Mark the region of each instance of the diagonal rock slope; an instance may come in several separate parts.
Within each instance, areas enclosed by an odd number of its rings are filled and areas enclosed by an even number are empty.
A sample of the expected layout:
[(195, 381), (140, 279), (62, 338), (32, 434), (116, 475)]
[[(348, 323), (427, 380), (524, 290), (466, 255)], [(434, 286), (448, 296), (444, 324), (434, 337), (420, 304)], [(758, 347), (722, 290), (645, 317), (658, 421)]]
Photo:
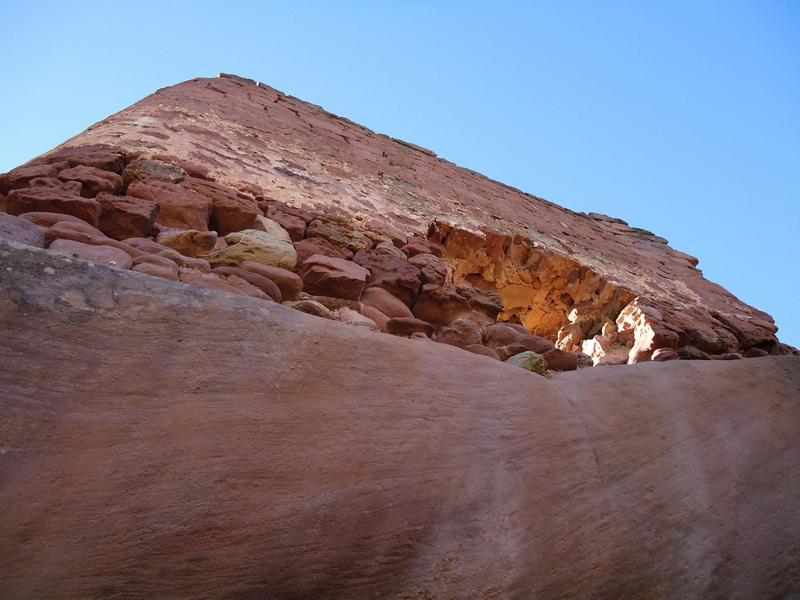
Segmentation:
[(796, 434), (800, 418), (800, 360), (788, 356), (739, 361), (684, 361), (592, 369), (546, 378), (444, 345), (394, 337), (306, 315), (282, 306), (64, 257), (26, 246), (0, 244), (0, 320), (4, 328), (0, 356), (0, 598), (152, 597), (399, 598), (786, 598), (800, 589), (800, 451)]
[[(559, 349), (589, 353), (596, 363), (648, 360), (660, 348), (672, 349), (684, 358), (791, 353), (775, 336), (777, 329), (769, 315), (745, 304), (719, 286), (703, 278), (696, 259), (669, 247), (664, 239), (605, 215), (575, 213), (457, 166), (420, 147), (379, 134), (254, 81), (224, 74), (215, 79), (196, 79), (162, 90), (102, 121), (31, 164), (88, 164), (86, 159), (71, 160), (81, 148), (106, 147), (120, 152), (120, 163), (100, 167), (119, 172), (136, 157), (158, 158), (202, 180), (214, 179), (217, 186), (236, 193), (240, 206), (213, 206), (211, 218), (201, 215), (169, 225), (190, 229), (214, 228), (221, 234), (248, 228), (259, 206), (284, 205), (345, 223), (356, 231), (425, 237), (441, 246), (450, 271), (448, 281), (498, 293), (504, 306), (498, 320), (521, 323), (530, 331), (558, 343)], [(161, 203), (174, 202), (163, 188), (145, 183), (127, 194)], [(131, 183), (126, 179), (112, 193), (119, 193)], [(83, 195), (87, 195), (87, 174), (83, 174)], [(34, 199), (16, 214), (42, 201)], [(2, 193), (16, 186), (7, 182)]]

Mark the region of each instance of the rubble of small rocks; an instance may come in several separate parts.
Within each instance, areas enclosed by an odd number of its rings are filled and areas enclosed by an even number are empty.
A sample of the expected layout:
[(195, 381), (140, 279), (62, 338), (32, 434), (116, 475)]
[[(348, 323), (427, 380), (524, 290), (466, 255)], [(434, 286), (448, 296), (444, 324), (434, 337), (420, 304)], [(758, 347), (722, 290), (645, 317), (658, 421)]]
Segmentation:
[(0, 189), (6, 196), (0, 236), (72, 257), (206, 288), (276, 302), (324, 318), (416, 340), (443, 343), (542, 374), (594, 365), (633, 364), (649, 360), (735, 358), (794, 352), (767, 335), (746, 344), (730, 344), (715, 355), (693, 346), (685, 334), (666, 323), (661, 312), (646, 300), (564, 257), (546, 251), (528, 239), (471, 232), (433, 221), (426, 234), (401, 233), (376, 217), (365, 224), (308, 207), (301, 210), (268, 198), (232, 190), (217, 182), (188, 175), (178, 163), (129, 155), (123, 149), (101, 144), (58, 151), (0, 176)]

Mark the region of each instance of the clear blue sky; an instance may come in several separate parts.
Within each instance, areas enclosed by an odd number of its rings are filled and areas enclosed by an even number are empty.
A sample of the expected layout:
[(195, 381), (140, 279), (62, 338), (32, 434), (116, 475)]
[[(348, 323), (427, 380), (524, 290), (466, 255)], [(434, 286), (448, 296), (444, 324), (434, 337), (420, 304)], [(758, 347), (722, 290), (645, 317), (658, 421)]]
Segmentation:
[(800, 347), (800, 285), (797, 271), (800, 228), (800, 2), (767, 2), (415, 2), (148, 2), (0, 2), (0, 171), (8, 170), (163, 86), (228, 71), (256, 79), (377, 130), (430, 148), (452, 161), (575, 210), (604, 212), (666, 237), (674, 247), (699, 257), (705, 275), (776, 318), (782, 340)]

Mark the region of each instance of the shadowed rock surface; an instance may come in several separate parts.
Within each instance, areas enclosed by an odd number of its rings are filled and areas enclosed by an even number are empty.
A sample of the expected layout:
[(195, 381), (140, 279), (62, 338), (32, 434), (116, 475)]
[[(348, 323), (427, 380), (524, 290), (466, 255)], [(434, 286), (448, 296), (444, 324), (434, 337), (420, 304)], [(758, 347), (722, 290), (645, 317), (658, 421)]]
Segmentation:
[(425, 598), (783, 598), (800, 586), (800, 518), (800, 401), (800, 359), (768, 357), (742, 361), (677, 361), (581, 370), (549, 379), (443, 344), (403, 339), (306, 315), (282, 306), (66, 258), (19, 245), (0, 245), (0, 320), (4, 326), (0, 357), (0, 478), (0, 596), (10, 598), (256, 597)]

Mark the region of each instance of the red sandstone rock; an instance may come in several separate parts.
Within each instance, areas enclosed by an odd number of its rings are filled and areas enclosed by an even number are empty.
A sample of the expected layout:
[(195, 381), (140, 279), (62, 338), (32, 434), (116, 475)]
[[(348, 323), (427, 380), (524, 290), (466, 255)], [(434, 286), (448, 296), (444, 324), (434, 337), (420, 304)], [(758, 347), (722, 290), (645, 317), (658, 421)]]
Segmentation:
[(405, 254), (389, 240), (381, 239), (376, 242), (371, 251), (376, 254), (389, 256), (409, 262)]
[(125, 154), (120, 151), (119, 147), (106, 144), (81, 144), (68, 147), (61, 147), (41, 157), (37, 161), (54, 164), (66, 162), (69, 167), (83, 165), (121, 174), (126, 162)]
[(160, 227), (180, 229), (208, 230), (208, 225), (211, 214), (211, 201), (205, 197), (177, 184), (158, 181), (150, 180), (146, 181), (135, 181), (127, 188), (127, 195), (158, 203), (160, 208), (156, 222)]
[(31, 181), (43, 178), (49, 180), (54, 179), (60, 170), (69, 166), (66, 162), (52, 164), (36, 164), (18, 167), (7, 173), (0, 175), (0, 193), (7, 194), (12, 190), (27, 187)]
[(242, 269), (246, 270), (269, 279), (275, 283), (280, 290), (283, 300), (296, 300), (302, 290), (302, 279), (296, 274), (288, 270), (250, 261), (245, 261), (237, 265)]
[(408, 262), (420, 269), (423, 283), (430, 283), (438, 285), (443, 285), (447, 279), (448, 270), (446, 260), (428, 253), (420, 253), (409, 258)]
[(463, 318), (458, 318), (453, 321), (447, 326), (441, 329), (436, 336), (435, 341), (452, 345), (464, 348), (468, 346), (481, 345), (482, 340), (481, 327), (471, 319)]
[(157, 254), (163, 251), (170, 251), (172, 249), (162, 245), (149, 238), (126, 238), (125, 243), (148, 254)]
[(205, 273), (189, 268), (187, 269), (181, 269), (179, 277), (181, 282), (186, 283), (211, 290), (218, 291), (251, 297), (263, 300), (271, 300), (268, 295), (255, 286), (240, 278), (234, 275), (225, 275), (213, 273)]
[(63, 188), (35, 187), (36, 188), (18, 189), (12, 190), (6, 199), (7, 213), (15, 215), (32, 212), (51, 212), (68, 214), (77, 217), (96, 227), (99, 221), (100, 211), (100, 204), (95, 200), (81, 197)]
[(553, 342), (539, 336), (534, 336), (524, 328), (518, 325), (510, 323), (499, 323), (486, 327), (483, 333), (483, 338), (485, 345), (495, 348), (515, 343), (520, 344), (527, 350), (542, 354), (554, 348)]
[(669, 347), (676, 349), (679, 343), (679, 335), (664, 325), (662, 313), (656, 309), (644, 303), (641, 298), (637, 298), (625, 307), (616, 319), (618, 330), (624, 332), (630, 332), (633, 336), (634, 342), (629, 355), (629, 362), (633, 364), (649, 360), (654, 350)]
[(388, 238), (397, 249), (401, 248), (408, 243), (408, 239), (407, 235), (397, 228), (378, 219), (373, 218), (366, 222), (366, 226), (368, 230), (375, 232)]
[(303, 262), (300, 273), (303, 281), (303, 287), (308, 293), (355, 300), (359, 300), (370, 271), (352, 262), (341, 259), (328, 257), (323, 255), (313, 255)]
[(29, 187), (40, 187), (61, 188), (73, 194), (82, 195), (83, 189), (83, 184), (79, 181), (63, 181), (55, 177), (37, 177), (28, 182)]
[(130, 238), (125, 240), (126, 244), (142, 252), (159, 256), (169, 260), (180, 266), (182, 266), (202, 272), (209, 272), (211, 268), (209, 262), (203, 259), (184, 256), (175, 250), (157, 243), (152, 240), (145, 238)]
[(235, 232), (250, 229), (253, 224), (255, 217), (261, 213), (255, 200), (238, 194), (217, 183), (191, 177), (187, 177), (181, 184), (181, 186), (192, 191), (209, 200), (212, 206), (211, 219), (212, 228), (222, 236)]
[(297, 254), (298, 265), (300, 265), (312, 255), (319, 254), (336, 258), (348, 259), (352, 257), (353, 253), (345, 248), (340, 248), (332, 244), (324, 238), (310, 238), (294, 244)]
[(417, 332), (423, 333), (427, 336), (433, 335), (434, 330), (434, 326), (425, 321), (412, 317), (397, 317), (388, 319), (386, 330), (389, 334), (407, 336)]
[(177, 275), (178, 271), (178, 265), (173, 261), (166, 257), (155, 254), (141, 254), (141, 255), (133, 259), (133, 264), (136, 265), (146, 263), (155, 265), (166, 268), (174, 268)]
[(69, 240), (88, 245), (109, 246), (121, 250), (132, 258), (139, 256), (141, 252), (130, 245), (107, 237), (99, 230), (84, 222), (62, 221), (56, 223), (45, 232), (45, 238), (48, 245), (56, 240)]
[(753, 358), (767, 356), (770, 354), (762, 349), (753, 347), (745, 351), (744, 356), (746, 358)]
[[(179, 277), (179, 269), (173, 262), (166, 259), (164, 260), (170, 265), (156, 264), (148, 261), (134, 264), (131, 268), (131, 270), (152, 276), (170, 280), (177, 281)], [(153, 256), (148, 255), (147, 258), (153, 258)]]
[(311, 300), (302, 300), (284, 302), (284, 305), (288, 306), (298, 311), (314, 316), (331, 320), (336, 320), (336, 316), (326, 307), (318, 302)]
[(367, 287), (376, 286), (387, 290), (400, 299), (407, 305), (411, 305), (418, 294), (421, 284), (420, 272), (418, 268), (410, 264), (407, 260), (369, 250), (359, 250), (353, 257), (353, 261), (369, 270), (370, 275), (367, 281)]
[(133, 237), (145, 237), (151, 235), (160, 209), (159, 205), (152, 201), (130, 196), (116, 196), (106, 193), (99, 193), (96, 199), (102, 208), (99, 219), (99, 229), (105, 234), (113, 239), (122, 240)]
[(475, 344), (471, 345), (467, 345), (464, 349), (470, 352), (491, 358), (496, 360), (500, 360), (499, 356), (495, 350), (482, 345)]
[(131, 267), (132, 263), (131, 257), (123, 251), (112, 246), (104, 245), (91, 245), (67, 239), (58, 239), (50, 244), (49, 249), (52, 253), (60, 254), (84, 260), (103, 264), (122, 269), (127, 269)]
[[(695, 258), (670, 248), (664, 239), (605, 215), (575, 213), (443, 161), (427, 150), (378, 134), (264, 86), (225, 77), (220, 80), (196, 79), (155, 93), (130, 108), (102, 121), (38, 163), (83, 151), (75, 146), (96, 146), (92, 152), (112, 153), (120, 166), (124, 165), (123, 151), (132, 156), (151, 156), (153, 142), (135, 124), (146, 118), (149, 132), (158, 134), (159, 157), (202, 165), (203, 174), (229, 189), (269, 190), (270, 201), (261, 205), (304, 202), (320, 213), (335, 213), (348, 221), (365, 223), (368, 231), (375, 219), (399, 229), (411, 244), (442, 243), (454, 271), (454, 281), (460, 285), (468, 277), (480, 277), (497, 289), (507, 305), (503, 320), (516, 316), (530, 329), (554, 339), (570, 307), (589, 300), (594, 318), (612, 317), (635, 296), (647, 295), (663, 316), (663, 325), (678, 335), (678, 347), (688, 344), (715, 354), (775, 344), (775, 328), (768, 315), (749, 307), (718, 286), (703, 279)], [(241, 136), (243, 127), (254, 135)]]
[(412, 312), (404, 302), (395, 296), (389, 291), (379, 287), (369, 287), (364, 290), (361, 296), (362, 303), (378, 310), (390, 318), (401, 317), (413, 317)]
[(356, 326), (363, 326), (372, 329), (378, 329), (377, 324), (372, 320), (358, 312), (348, 307), (343, 307), (338, 310), (338, 319), (343, 322)]
[[(199, 291), (182, 285), (5, 246), (0, 248), (3, 342), (0, 346), (0, 397), (5, 449), (2, 462), (0, 569), (4, 595), (14, 598), (86, 597), (109, 592), (125, 596), (233, 597), (241, 595), (381, 597), (420, 591), (437, 598), (512, 597), (637, 598), (650, 593), (653, 576), (664, 598), (740, 597), (788, 596), (796, 579), (792, 540), (800, 538), (800, 449), (797, 444), (799, 361), (786, 356), (754, 360), (651, 363), (640, 368), (587, 369), (546, 379), (437, 344), (416, 344), (312, 318), (253, 299)], [(387, 549), (403, 548), (375, 577), (370, 567)], [(142, 552), (142, 536), (164, 541), (158, 553)], [(202, 562), (186, 572), (187, 556)], [(698, 531), (713, 531), (713, 540), (696, 536)], [(333, 563), (346, 565), (343, 570), (318, 568)], [(704, 558), (687, 563), (687, 552)], [(407, 535), (416, 527), (427, 535)]]
[(355, 252), (359, 250), (369, 248), (372, 244), (371, 240), (361, 232), (351, 227), (347, 227), (335, 222), (321, 219), (315, 219), (308, 224), (306, 235), (310, 238), (321, 238), (326, 240), (336, 247), (346, 249)]
[(493, 348), (501, 361), (505, 361), (512, 356), (528, 351), (524, 344), (518, 342), (514, 342), (505, 345), (492, 347), (487, 345), (487, 347)]
[(432, 284), (427, 284), (422, 286), (419, 297), (412, 310), (414, 316), (428, 322), (438, 325), (446, 325), (463, 314), (469, 312), (471, 308), (467, 299), (460, 295), (454, 285), (450, 284), (439, 286)]
[(299, 296), (299, 300), (311, 300), (323, 305), (331, 311), (335, 312), (344, 307), (350, 308), (359, 312), (361, 308), (361, 303), (355, 300), (328, 296), (313, 295), (302, 291)]
[(361, 303), (358, 309), (360, 313), (375, 323), (377, 328), (382, 331), (386, 330), (388, 322), (391, 319), (381, 311), (371, 306)]
[(793, 347), (782, 343), (778, 343), (773, 346), (770, 351), (770, 355), (775, 356), (800, 356), (800, 351)]
[(279, 222), (279, 219), (274, 217), (281, 214), (290, 215), (303, 221), (306, 225), (320, 216), (319, 215), (304, 209), (271, 200), (259, 200), (259, 207), (266, 216)]
[(106, 171), (93, 167), (84, 165), (80, 165), (63, 170), (58, 173), (58, 179), (64, 181), (79, 181), (82, 185), (82, 190), (81, 195), (85, 197), (90, 198), (97, 196), (100, 192), (106, 192), (114, 194), (118, 193), (122, 188), (123, 181), (121, 176), (116, 173), (110, 171)]
[(35, 247), (41, 248), (45, 248), (44, 228), (39, 226), (28, 220), (23, 218), (2, 213), (0, 213), (0, 239), (13, 241)]
[(543, 353), (543, 355), (547, 363), (547, 368), (556, 371), (570, 371), (578, 369), (578, 353), (566, 352), (557, 348), (554, 348)]
[(493, 322), (503, 309), (503, 304), (501, 298), (496, 294), (488, 290), (485, 290), (471, 286), (457, 286), (458, 293), (467, 299), (471, 308), (476, 311), (483, 313)]
[(659, 348), (652, 353), (651, 360), (661, 362), (678, 359), (677, 353), (674, 349), (670, 348)]
[(59, 222), (65, 221), (79, 223), (86, 223), (83, 220), (73, 216), (61, 213), (41, 212), (31, 212), (27, 213), (24, 213), (18, 216), (44, 228), (48, 228)]
[(299, 212), (286, 207), (281, 207), (275, 204), (269, 204), (264, 212), (267, 217), (277, 222), (289, 233), (292, 241), (297, 242), (303, 240), (306, 228), (306, 221), (301, 217)]
[(407, 244), (400, 249), (410, 257), (420, 254), (426, 254), (424, 253), (432, 254), (438, 257), (442, 257), (442, 249), (440, 245), (426, 241), (417, 241)]
[[(599, 365), (652, 360), (657, 363), (665, 357), (674, 356), (677, 347), (682, 358), (713, 358), (715, 362), (759, 354), (791, 354), (792, 349), (776, 342), (774, 325), (768, 316), (741, 303), (719, 287), (704, 280), (695, 268), (697, 260), (667, 248), (666, 242), (647, 232), (630, 228), (616, 220), (596, 215), (578, 215), (532, 197), (527, 197), (431, 157), (429, 152), (378, 137), (363, 129), (355, 129), (344, 120), (337, 121), (322, 111), (278, 95), (261, 102), (257, 95), (265, 90), (255, 84), (225, 79), (212, 90), (208, 87), (195, 90), (202, 104), (204, 118), (214, 123), (213, 136), (202, 118), (191, 124), (195, 129), (181, 129), (182, 110), (170, 115), (169, 133), (177, 133), (180, 143), (172, 141), (169, 134), (164, 133), (165, 147), (174, 144), (174, 154), (192, 147), (191, 152), (206, 156), (213, 165), (214, 175), (206, 171), (208, 177), (220, 176), (220, 186), (206, 186), (230, 200), (232, 193), (237, 201), (228, 208), (239, 210), (238, 200), (250, 201), (250, 197), (263, 198), (267, 189), (285, 201), (309, 201), (323, 217), (314, 219), (310, 212), (306, 218), (294, 215), (287, 207), (285, 214), (292, 215), (295, 239), (300, 237), (307, 221), (313, 221), (313, 240), (333, 239), (338, 244), (356, 249), (371, 247), (369, 251), (357, 253), (363, 256), (377, 255), (397, 259), (397, 254), (380, 233), (357, 225), (376, 214), (407, 230), (406, 240), (394, 236), (394, 243), (404, 246), (411, 257), (409, 263), (422, 268), (422, 281), (442, 290), (440, 306), (433, 306), (435, 294), (428, 294), (428, 305), (415, 306), (415, 311), (436, 310), (452, 319), (454, 295), (448, 293), (453, 284), (443, 285), (448, 274), (455, 287), (455, 297), (468, 300), (469, 310), (465, 312), (455, 306), (456, 315), (474, 315), (476, 309), (483, 310), (487, 318), (494, 319), (499, 310), (501, 320), (519, 319), (525, 326), (505, 324), (521, 338), (497, 333), (498, 342), (519, 339), (498, 347), (498, 352), (471, 343), (465, 347), (486, 354), (505, 355), (513, 350), (515, 354), (529, 350), (528, 346), (553, 347), (547, 339), (530, 336), (529, 330), (553, 337), (559, 332), (559, 348), (576, 349), (588, 344), (597, 350), (593, 354)], [(587, 472), (601, 482), (614, 481), (614, 487), (630, 478), (630, 473), (620, 473), (616, 478), (608, 472), (608, 455), (616, 456), (614, 447), (605, 455), (597, 453), (604, 440), (615, 438), (609, 431), (620, 431), (608, 425), (613, 412), (594, 414), (601, 426), (592, 436), (583, 416), (576, 408), (571, 386), (566, 386), (551, 398), (553, 404), (570, 406), (567, 417), (559, 416), (558, 424), (577, 419), (581, 424), (593, 457)], [(469, 368), (458, 369), (465, 354), (431, 345), (423, 349), (426, 354), (416, 357), (408, 342), (394, 340), (404, 345), (402, 356), (410, 365), (386, 361), (394, 369), (414, 369), (428, 367), (417, 364), (423, 360), (432, 363), (433, 371), (438, 367), (446, 379), (455, 372), (462, 378), (472, 375)], [(529, 401), (528, 383), (499, 394), (495, 388), (503, 389), (505, 372), (488, 378), (492, 389), (487, 393), (486, 380), (475, 378), (477, 393), (492, 404), (494, 418), (499, 417), (512, 427), (529, 424), (527, 405), (519, 407), (518, 414), (503, 415), (491, 398), (503, 398), (502, 406), (522, 390)], [(366, 312), (378, 313), (378, 309), (354, 301), (316, 296), (331, 319), (331, 307), (342, 321), (366, 323), (364, 316), (379, 325), (380, 319), (372, 319)], [(134, 156), (142, 151), (136, 136), (128, 136), (129, 122), (112, 117), (78, 139), (103, 139), (104, 134), (133, 150), (129, 155)], [(590, 378), (593, 385), (585, 395), (592, 402), (607, 395), (614, 399), (606, 406), (618, 411), (619, 402), (627, 400), (632, 388), (624, 385), (622, 398), (615, 386), (620, 369), (610, 369), (606, 379), (600, 376)], [(676, 387), (681, 385), (674, 378), (650, 379), (652, 372), (675, 367), (671, 365), (648, 364), (638, 376), (650, 383), (640, 400), (646, 401), (660, 389), (668, 389), (665, 399), (673, 401)], [(57, 307), (80, 306), (84, 312), (95, 302), (106, 301), (91, 287), (79, 291), (71, 290), (58, 298)], [(177, 328), (170, 327), (173, 320), (197, 318), (183, 315), (197, 310), (196, 299), (188, 303), (174, 303), (160, 323), (171, 333), (186, 330), (181, 322)], [(212, 288), (228, 291), (233, 287), (261, 298), (242, 279), (234, 276), (214, 277), (202, 278)], [(143, 116), (150, 124), (165, 115), (162, 102), (145, 102), (126, 117), (138, 123)], [(262, 146), (249, 157), (247, 149), (252, 140), (236, 138), (236, 159), (230, 159), (232, 148), (224, 146), (232, 141), (225, 136), (226, 128), (231, 121), (239, 127), (227, 130), (229, 136), (245, 127)], [(72, 148), (72, 161), (79, 155), (91, 161), (104, 157), (124, 165), (124, 153), (115, 149), (102, 148), (88, 151)], [(386, 356), (367, 354), (351, 364), (369, 371), (370, 380), (363, 385), (369, 388), (382, 374), (382, 369), (373, 369)], [(141, 294), (136, 290), (132, 293), (123, 295), (105, 294), (109, 303), (104, 309), (123, 310), (125, 302), (130, 301), (142, 312)], [(672, 473), (674, 465), (659, 470), (652, 466), (653, 460), (639, 460), (642, 450), (638, 447), (635, 463), (640, 466), (634, 476), (643, 473), (648, 481), (661, 480), (651, 474)], [(176, 269), (174, 263), (158, 263), (155, 259), (164, 257), (152, 255), (134, 265), (169, 277)], [(549, 369), (561, 360), (563, 364), (583, 364), (584, 356), (551, 350), (544, 354)], [(716, 396), (710, 406), (727, 402), (732, 391), (726, 387), (709, 387), (703, 378), (700, 388), (702, 395)], [(408, 397), (428, 397), (436, 392), (428, 380), (414, 387), (415, 375), (402, 382), (409, 382)], [(453, 325), (457, 320), (440, 329), (439, 339), (465, 345), (460, 332)], [(531, 588), (519, 587), (518, 568), (511, 568), (515, 578), (512, 589), (486, 589), (494, 595), (530, 593)], [(497, 289), (503, 301), (502, 307), (494, 298), (470, 298), (471, 290)], [(52, 185), (52, 176), (47, 176), (45, 168), (41, 177), (17, 179), (23, 185)], [(406, 392), (394, 392), (386, 399), (394, 405), (393, 418), (404, 414), (405, 407), (398, 403)], [(701, 413), (699, 418), (690, 419), (706, 440), (708, 413)], [(103, 322), (120, 324), (113, 313), (110, 318), (81, 322), (81, 328), (103, 326)], [(509, 432), (503, 431), (492, 437), (486, 445), (491, 455), (496, 455), (497, 439), (506, 440)], [(618, 597), (619, 589), (597, 591), (597, 587), (587, 586), (590, 595)], [(691, 378), (710, 367), (711, 363), (690, 365), (686, 372)], [(228, 381), (226, 358), (216, 355), (224, 381)], [(561, 454), (575, 453), (569, 444), (559, 443), (544, 447), (558, 447)], [(445, 253), (447, 259), (435, 264), (431, 261), (427, 252)], [(25, 319), (3, 319), (11, 328), (21, 321), (20, 327), (32, 325)], [(562, 565), (572, 560), (572, 548), (582, 547), (583, 541), (558, 546), (570, 548), (569, 560), (557, 563)], [(430, 332), (412, 331), (410, 337), (426, 339), (434, 332), (429, 324)], [(545, 596), (562, 592), (563, 583), (540, 592)], [(181, 107), (182, 103), (196, 100), (178, 96), (168, 105)], [(698, 386), (685, 385), (696, 406)], [(507, 548), (507, 539), (485, 545), (490, 548)], [(736, 445), (726, 444), (727, 448), (750, 448), (737, 436)], [(91, 231), (88, 239), (102, 244), (106, 239)], [(326, 370), (338, 357), (329, 351), (326, 355)], [(597, 567), (593, 559), (581, 573), (593, 573)], [(259, 317), (266, 318), (277, 307), (266, 306)], [(624, 414), (626, 438), (632, 421), (629, 414)], [(512, 482), (528, 476), (527, 472), (516, 470)], [(498, 489), (496, 471), (492, 471), (491, 491)], [(578, 484), (567, 487), (571, 494), (588, 480), (584, 477)], [(175, 255), (178, 262), (190, 260), (170, 250), (157, 250)], [(385, 268), (386, 276), (397, 278), (398, 269)], [(26, 288), (13, 294), (11, 298), (28, 297)], [(652, 517), (652, 507), (642, 507), (640, 514)], [(54, 225), (55, 233), (65, 229), (69, 235), (75, 235), (74, 230)], [(707, 444), (703, 444), (703, 453), (690, 452), (691, 458), (701, 454), (705, 462)], [(716, 582), (711, 588), (701, 582), (701, 591), (718, 590)], [(337, 174), (336, 184), (325, 180), (326, 174)], [(640, 589), (626, 589), (623, 595), (636, 596)], [(493, 221), (500, 231), (490, 231), (484, 226)], [(307, 413), (302, 402), (295, 402), (293, 408)], [(246, 103), (239, 89), (249, 85)], [(71, 194), (84, 190), (84, 185), (71, 187)], [(598, 521), (606, 523), (615, 521), (604, 514)], [(774, 373), (776, 379), (785, 378), (786, 370)], [(348, 442), (357, 444), (362, 438), (348, 436)], [(351, 340), (355, 347), (364, 342), (363, 337)], [(513, 498), (518, 494), (504, 491), (503, 498)], [(381, 170), (380, 181), (374, 178), (375, 167)], [(737, 428), (746, 431), (741, 425), (741, 415), (737, 415)], [(323, 595), (333, 588), (313, 589)], [(477, 430), (470, 420), (468, 430), (470, 434)], [(552, 535), (561, 544), (563, 532)], [(430, 240), (417, 235), (426, 229)], [(136, 281), (146, 287), (151, 283), (140, 278)], [(120, 131), (110, 129), (113, 123), (120, 123)], [(13, 358), (17, 348), (11, 344), (9, 352)], [(659, 406), (659, 416), (669, 411), (663, 406)], [(619, 462), (630, 465), (630, 457), (623, 458)], [(119, 407), (125, 407), (125, 397), (120, 397)], [(686, 495), (676, 495), (678, 506)], [(388, 328), (391, 320), (385, 315), (384, 324)], [(640, 403), (627, 406), (635, 412)], [(515, 447), (513, 465), (520, 453)], [(293, 110), (278, 105), (289, 102)], [(565, 382), (566, 374), (553, 378)], [(585, 441), (580, 435), (566, 438)], [(250, 301), (239, 299), (237, 307)], [(276, 162), (287, 167), (271, 168)], [(235, 345), (233, 354), (238, 354), (240, 347)], [(458, 407), (474, 411), (475, 406)], [(345, 166), (336, 170), (336, 161)], [(462, 470), (464, 457), (458, 456)], [(245, 572), (236, 565), (235, 573)], [(430, 438), (423, 438), (427, 449)], [(542, 407), (536, 406), (538, 419)], [(472, 566), (458, 574), (471, 572)], [(207, 352), (204, 346), (196, 355)], [(644, 443), (645, 454), (651, 447)], [(204, 322), (204, 326), (213, 327), (213, 323)], [(404, 438), (401, 447), (409, 447)], [(677, 514), (670, 509), (671, 520)], [(567, 579), (559, 574), (559, 583)], [(310, 341), (301, 348), (312, 347)], [(664, 432), (656, 427), (657, 436)], [(225, 101), (215, 100), (221, 94)], [(448, 589), (444, 596), (454, 595)], [(544, 480), (557, 480), (558, 475)], [(265, 149), (269, 159), (263, 160)], [(295, 143), (295, 136), (304, 142)], [(309, 306), (316, 303), (307, 298)], [(441, 418), (441, 410), (434, 416)], [(646, 495), (653, 491), (646, 487)], [(136, 328), (133, 338), (140, 333)], [(73, 335), (80, 333), (72, 328)]]
[(680, 359), (687, 360), (709, 360), (709, 355), (706, 353), (692, 346), (684, 346), (678, 350), (678, 355)]
[(133, 160), (126, 166), (122, 174), (125, 187), (129, 186), (132, 182), (148, 180), (155, 181), (161, 181), (171, 183), (179, 183), (184, 180), (186, 173), (184, 169), (177, 165), (171, 164), (160, 160), (150, 159), (141, 157)]
[(281, 292), (279, 288), (273, 281), (268, 278), (251, 271), (236, 267), (216, 267), (210, 272), (221, 275), (234, 275), (239, 278), (244, 280), (259, 289), (276, 302), (280, 302), (283, 300)]
[(180, 266), (195, 270), (204, 273), (210, 272), (211, 268), (210, 263), (204, 259), (198, 258), (187, 257), (174, 250), (168, 248), (157, 252), (157, 255), (167, 258)]

